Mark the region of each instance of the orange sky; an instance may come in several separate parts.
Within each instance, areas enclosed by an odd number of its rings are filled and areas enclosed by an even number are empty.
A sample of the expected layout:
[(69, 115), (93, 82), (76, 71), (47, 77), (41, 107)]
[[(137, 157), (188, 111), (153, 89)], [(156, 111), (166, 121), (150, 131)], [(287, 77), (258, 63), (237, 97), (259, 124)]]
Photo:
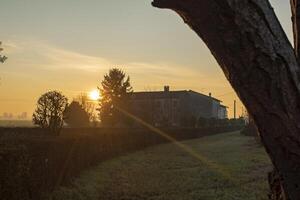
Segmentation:
[[(4, 112), (10, 112), (16, 115), (22, 112), (27, 112), (30, 117), (35, 107), (35, 102), (42, 93), (53, 89), (61, 91), (71, 100), (82, 92), (88, 92), (96, 88), (107, 71), (113, 67), (122, 68), (131, 78), (131, 82), (135, 91), (150, 90), (162, 90), (164, 85), (169, 85), (172, 90), (193, 90), (207, 94), (211, 92), (213, 96), (223, 101), (225, 105), (229, 107), (229, 116), (233, 117), (233, 101), (238, 98), (226, 80), (218, 65), (203, 42), (191, 31), (175, 13), (167, 10), (161, 10), (151, 7), (150, 0), (145, 1), (139, 0), (124, 1), (116, 0), (80, 0), (74, 1), (62, 0), (42, 1), (30, 0), (26, 1), (10, 0), (1, 3), (0, 12), (1, 33), (0, 38), (3, 42), (5, 50), (4, 52), (9, 58), (5, 64), (0, 65), (0, 115)], [(272, 0), (275, 9), (289, 37), (291, 38), (290, 15), (290, 10), (287, 2)], [(242, 105), (238, 100), (237, 105), (237, 114), (241, 115)]]

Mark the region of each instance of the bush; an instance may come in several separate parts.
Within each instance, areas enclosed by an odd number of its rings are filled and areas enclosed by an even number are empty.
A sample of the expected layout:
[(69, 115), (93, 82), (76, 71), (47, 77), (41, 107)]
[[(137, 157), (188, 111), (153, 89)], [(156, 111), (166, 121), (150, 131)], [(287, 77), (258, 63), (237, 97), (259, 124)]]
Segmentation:
[(2, 200), (21, 199), (26, 200), (31, 198), (31, 191), (27, 190), (27, 186), (29, 182), (31, 160), (30, 159), (27, 151), (26, 146), (17, 143), (3, 144), (2, 142), (0, 150), (0, 195)]
[(249, 123), (242, 129), (241, 134), (245, 135), (246, 136), (254, 136), (258, 137), (259, 135), (259, 133), (256, 126), (254, 122), (250, 121), (252, 122)]

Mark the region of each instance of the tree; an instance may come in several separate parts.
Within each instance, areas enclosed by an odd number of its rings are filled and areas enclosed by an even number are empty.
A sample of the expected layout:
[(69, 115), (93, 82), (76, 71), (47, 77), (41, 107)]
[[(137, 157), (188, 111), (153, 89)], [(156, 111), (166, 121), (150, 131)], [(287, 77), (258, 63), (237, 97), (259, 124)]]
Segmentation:
[[(4, 63), (4, 61), (8, 58), (5, 56), (0, 55), (0, 62), (3, 63)], [(3, 52), (3, 48), (0, 47), (0, 53), (2, 50)], [(0, 46), (2, 45), (2, 42), (0, 42)]]
[[(178, 13), (183, 19), (198, 35), (205, 42), (222, 69), (225, 75), (253, 118), (259, 130), (262, 142), (272, 161), (278, 174), (279, 185), (270, 198), (279, 199), (285, 195), (285, 199), (298, 200), (300, 196), (300, 97), (300, 69), (297, 58), (298, 52), (297, 45), (293, 48), (283, 30), (268, 0), (163, 0), (154, 0), (153, 5), (160, 8), (169, 8)], [(298, 22), (299, 10), (298, 1), (292, 0), (291, 4), (294, 9), (294, 18), (295, 45), (299, 42), (298, 36), (299, 30)]]
[(79, 95), (76, 99), (76, 100), (79, 104), (85, 111), (88, 115), (89, 116), (89, 120), (90, 122), (95, 121), (96, 121), (95, 110), (95, 102), (93, 102), (88, 98), (87, 94), (83, 93)]
[(299, 36), (300, 24), (300, 1), (298, 0), (290, 0), (291, 9), (292, 13), (293, 30), (294, 42), (294, 47), (296, 56), (299, 57), (300, 49), (300, 40)]
[(118, 123), (126, 123), (127, 119), (126, 119), (125, 115), (120, 112), (120, 108), (124, 110), (128, 110), (129, 106), (130, 95), (131, 95), (133, 91), (130, 82), (130, 77), (125, 74), (121, 69), (114, 68), (108, 71), (110, 72), (104, 76), (104, 80), (101, 83), (101, 87), (98, 88), (100, 92), (101, 96), (99, 103), (100, 108), (98, 109), (101, 122), (105, 125), (110, 125), (112, 126)]
[(63, 125), (63, 112), (65, 111), (67, 104), (68, 106), (68, 101), (66, 97), (61, 94), (60, 92), (55, 91), (51, 91), (44, 94), (39, 98), (37, 103), (37, 107), (33, 115), (33, 122), (34, 124), (39, 126), (42, 128), (46, 129), (53, 134), (58, 135)]
[(89, 125), (89, 116), (88, 114), (80, 104), (76, 101), (72, 101), (70, 105), (67, 106), (64, 112), (64, 121), (71, 127), (88, 127)]

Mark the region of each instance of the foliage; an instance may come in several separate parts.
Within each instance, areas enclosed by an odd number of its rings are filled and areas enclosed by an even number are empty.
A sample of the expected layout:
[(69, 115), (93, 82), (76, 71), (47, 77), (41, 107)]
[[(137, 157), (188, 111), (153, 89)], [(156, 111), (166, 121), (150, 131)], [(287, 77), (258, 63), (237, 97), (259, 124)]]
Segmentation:
[(37, 107), (33, 115), (33, 122), (34, 124), (39, 126), (42, 128), (46, 129), (52, 133), (58, 135), (63, 125), (63, 113), (68, 103), (68, 99), (59, 92), (55, 91), (51, 91), (44, 94), (39, 98), (37, 103)]
[[(3, 63), (4, 63), (4, 61), (8, 58), (6, 56), (0, 55), (0, 62)], [(0, 47), (0, 53), (2, 50), (3, 52), (3, 48)], [(2, 45), (2, 42), (0, 42), (0, 46)]]
[(208, 118), (199, 117), (197, 121), (197, 127), (201, 128), (210, 127), (218, 127), (235, 126), (244, 127), (245, 122), (244, 118), (232, 119), (220, 119), (212, 118), (206, 119)]
[(130, 83), (130, 79), (121, 69), (114, 68), (108, 71), (110, 72), (104, 76), (104, 80), (101, 83), (101, 87), (97, 87), (100, 91), (101, 95), (101, 99), (99, 101), (99, 116), (101, 121), (104, 125), (108, 125), (113, 126), (119, 123), (126, 123), (127, 118), (119, 109), (125, 110), (129, 110), (129, 104), (130, 96), (133, 91)]
[(30, 199), (30, 193), (24, 185), (27, 185), (29, 181), (28, 178), (30, 173), (29, 168), (31, 164), (31, 158), (29, 158), (27, 150), (25, 146), (14, 141), (9, 143), (2, 141), (0, 141), (0, 192), (1, 200), (9, 200), (13, 199), (13, 200), (17, 199), (28, 200)]
[[(143, 149), (147, 147), (163, 143), (170, 142), (148, 129), (114, 128), (74, 128), (62, 129), (60, 137), (53, 137), (45, 135), (45, 129), (35, 128), (0, 128), (0, 160), (0, 199), (7, 200), (21, 200), (19, 199), (41, 200), (44, 195), (52, 191), (58, 186), (67, 184), (84, 170), (108, 159), (131, 152)], [(187, 129), (163, 130), (178, 141), (187, 139), (191, 139), (214, 134), (236, 130), (236, 127), (227, 127), (227, 129)], [(13, 149), (9, 148), (1, 144), (10, 144)], [(15, 152), (14, 147), (17, 147)]]
[(249, 115), (248, 122), (245, 126), (241, 131), (241, 134), (246, 136), (250, 136), (254, 137), (258, 144), (262, 144), (261, 137), (260, 139), (260, 134), (254, 121), (252, 117), (250, 116)]
[(92, 122), (96, 121), (95, 110), (95, 103), (90, 100), (87, 95), (88, 94), (83, 93), (79, 95), (76, 99), (76, 100), (85, 111), (87, 113), (89, 117), (89, 121)]
[(64, 112), (64, 120), (68, 125), (70, 127), (88, 127), (89, 125), (89, 115), (83, 107), (76, 101), (72, 101), (70, 105), (67, 106)]

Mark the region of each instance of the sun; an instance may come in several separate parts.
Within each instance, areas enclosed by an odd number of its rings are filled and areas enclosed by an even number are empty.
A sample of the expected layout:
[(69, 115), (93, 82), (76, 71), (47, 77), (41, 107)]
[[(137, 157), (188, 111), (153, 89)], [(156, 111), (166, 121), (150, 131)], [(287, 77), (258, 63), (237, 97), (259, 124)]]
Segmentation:
[(89, 98), (94, 101), (98, 100), (99, 98), (100, 100), (100, 94), (98, 90), (93, 90), (89, 92)]

